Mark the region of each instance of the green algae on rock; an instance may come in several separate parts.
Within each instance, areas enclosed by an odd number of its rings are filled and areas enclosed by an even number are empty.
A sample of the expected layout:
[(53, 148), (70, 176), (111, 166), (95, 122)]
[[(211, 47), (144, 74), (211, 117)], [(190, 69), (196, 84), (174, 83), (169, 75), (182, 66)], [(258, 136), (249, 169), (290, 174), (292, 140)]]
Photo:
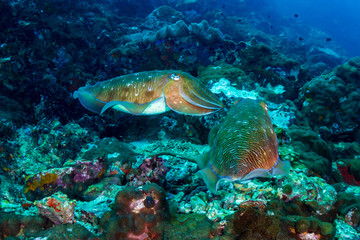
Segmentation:
[(331, 148), (328, 143), (323, 140), (319, 135), (308, 127), (293, 125), (286, 130), (286, 131), (291, 139), (290, 147), (299, 155), (299, 160), (304, 164), (310, 169), (316, 173), (322, 176), (331, 176), (331, 164), (334, 159)]

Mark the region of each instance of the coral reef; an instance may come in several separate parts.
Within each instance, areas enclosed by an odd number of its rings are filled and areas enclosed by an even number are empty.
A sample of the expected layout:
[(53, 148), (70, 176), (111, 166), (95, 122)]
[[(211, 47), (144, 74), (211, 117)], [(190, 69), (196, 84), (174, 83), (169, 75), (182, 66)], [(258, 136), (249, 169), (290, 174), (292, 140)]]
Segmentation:
[(161, 186), (165, 186), (166, 184), (166, 178), (167, 168), (164, 166), (162, 158), (155, 156), (151, 157), (153, 158), (146, 158), (143, 162), (139, 167), (140, 168), (132, 169), (127, 173), (126, 178), (130, 186), (139, 186), (143, 185), (147, 183), (155, 183)]
[(169, 223), (165, 226), (164, 239), (185, 239), (190, 236), (194, 239), (207, 239), (215, 237), (221, 235), (216, 232), (216, 228), (214, 223), (207, 219), (205, 215), (194, 213), (189, 214), (177, 214), (173, 216)]
[(351, 185), (360, 186), (359, 165), (359, 160), (357, 159), (352, 159), (350, 160), (338, 160), (337, 165), (337, 167), (339, 171), (344, 182)]
[(334, 158), (331, 147), (315, 132), (307, 127), (303, 127), (295, 125), (289, 127), (286, 131), (291, 140), (291, 146), (293, 147), (294, 151), (298, 153), (300, 161), (304, 163), (307, 167), (315, 172), (315, 173), (325, 177), (326, 176), (331, 176), (331, 165)]
[(82, 149), (83, 151), (81, 155), (81, 159), (94, 159), (106, 156), (107, 165), (108, 164), (110, 168), (119, 165), (121, 166), (127, 164), (131, 166), (135, 161), (136, 163), (136, 158), (137, 154), (132, 151), (127, 144), (124, 143), (113, 137), (111, 138), (104, 138), (97, 140), (92, 143), (86, 148)]
[(74, 223), (74, 214), (76, 202), (70, 201), (69, 200), (66, 195), (59, 193), (55, 193), (55, 194), (40, 201), (36, 201), (35, 204), (37, 206), (39, 215), (47, 218), (52, 221), (55, 225), (70, 223)]
[(356, 139), (356, 134), (358, 127), (358, 116), (357, 114), (360, 110), (359, 101), (359, 77), (358, 70), (360, 66), (360, 58), (354, 58), (344, 64), (339, 66), (330, 73), (319, 76), (306, 83), (301, 89), (301, 95), (299, 96), (299, 100), (302, 104), (301, 112), (305, 121), (325, 138), (337, 141)]
[[(90, 139), (94, 136), (92, 132), (82, 128), (76, 123), (69, 123), (63, 126), (60, 121), (56, 119), (52, 120), (48, 120), (44, 119), (36, 125), (24, 126), (16, 130), (15, 136), (18, 140), (19, 145), (14, 152), (11, 153), (14, 157), (11, 164), (20, 176), (24, 171), (28, 176), (47, 169), (50, 164), (53, 167), (61, 167), (68, 158), (74, 159), (83, 146), (90, 141)], [(29, 164), (33, 165), (33, 168), (28, 168)]]
[(360, 234), (356, 231), (348, 224), (341, 220), (337, 220), (336, 218), (335, 222), (337, 230), (336, 233), (335, 238), (340, 239), (349, 240), (356, 239), (360, 237)]
[(0, 235), (1, 239), (12, 236), (17, 236), (21, 235), (30, 236), (42, 231), (50, 227), (51, 223), (47, 220), (39, 216), (31, 216), (19, 215), (12, 212), (0, 212)]
[(192, 35), (201, 43), (207, 45), (215, 44), (224, 40), (223, 34), (220, 30), (213, 27), (209, 26), (209, 23), (205, 20), (203, 20), (203, 21), (197, 24), (192, 22), (189, 26), (189, 30)]
[(4, 103), (3, 104), (0, 109), (0, 115), (2, 119), (6, 119), (11, 122), (17, 123), (17, 124), (26, 122), (25, 121), (25, 117), (24, 110), (21, 104), (17, 101), (8, 97), (0, 95), (0, 101)]
[(295, 175), (291, 173), (289, 177), (285, 177), (277, 179), (278, 185), (278, 191), (277, 196), (285, 202), (300, 201), (311, 208), (318, 215), (323, 215), (329, 212), (333, 207), (336, 201), (333, 197), (336, 193), (335, 189), (331, 186), (327, 184), (322, 178), (314, 177), (308, 177), (304, 174), (297, 174)]
[(284, 221), (278, 217), (267, 216), (266, 214), (259, 210), (254, 208), (247, 208), (240, 210), (234, 214), (232, 222), (230, 225), (229, 229), (231, 236), (233, 236), (237, 239), (292, 239), (296, 239), (294, 235), (290, 231), (288, 222)]
[(240, 67), (241, 66), (237, 67), (229, 64), (224, 63), (220, 63), (214, 66), (212, 65), (205, 67), (200, 67), (198, 70), (198, 77), (205, 83), (207, 83), (212, 80), (213, 81), (217, 81), (223, 78), (230, 80), (233, 84), (239, 88), (250, 85), (251, 80)]
[(114, 210), (103, 215), (100, 222), (104, 233), (103, 235), (104, 239), (123, 239), (140, 238), (144, 239), (148, 238), (155, 239), (161, 239), (164, 230), (162, 224), (168, 217), (168, 207), (164, 190), (156, 184), (147, 184), (137, 188), (130, 186), (125, 188), (116, 195), (113, 209)]
[[(76, 1), (62, 0), (27, 1), (1, 0), (0, 7), (0, 176), (0, 239), (225, 239), (340, 239), (349, 240), (360, 239), (360, 116), (360, 57), (350, 58), (337, 39), (326, 32), (306, 25), (297, 13), (293, 16), (279, 16), (275, 3), (261, 0), (223, 1), (191, 0), (160, 0)], [(280, 158), (291, 162), (292, 170), (286, 177), (257, 178), (250, 181), (221, 182), (217, 194), (211, 194), (196, 173), (198, 169), (194, 159), (209, 151), (208, 140), (210, 129), (221, 123), (231, 107), (240, 98), (260, 99), (268, 103), (268, 109), (278, 141)], [(168, 112), (160, 115), (134, 116), (109, 110), (99, 116), (87, 111), (71, 97), (79, 88), (119, 76), (138, 72), (170, 69), (188, 72), (197, 78), (221, 100), (224, 108), (214, 114), (197, 117)]]
[(61, 224), (63, 225), (58, 225), (56, 226), (35, 234), (33, 235), (37, 238), (42, 238), (59, 239), (80, 240), (96, 240), (100, 238), (98, 238), (84, 227), (78, 224)]
[(258, 43), (255, 41), (248, 47), (244, 49), (241, 49), (239, 55), (241, 59), (242, 68), (252, 79), (256, 79), (257, 82), (264, 85), (268, 83), (272, 85), (283, 85), (289, 91), (286, 95), (286, 99), (293, 99), (298, 93), (291, 91), (291, 88), (295, 89), (293, 84), (302, 84), (298, 81), (299, 69), (299, 63), (292, 59), (287, 58), (263, 44)]
[(32, 200), (37, 200), (50, 195), (58, 191), (62, 191), (70, 196), (81, 198), (82, 194), (87, 188), (91, 184), (101, 179), (106, 171), (106, 168), (104, 164), (104, 158), (99, 158), (94, 161), (83, 161), (79, 160), (69, 164), (72, 167), (58, 168), (52, 169), (38, 173), (32, 176), (28, 177), (25, 184), (26, 186), (24, 191), (27, 199)]

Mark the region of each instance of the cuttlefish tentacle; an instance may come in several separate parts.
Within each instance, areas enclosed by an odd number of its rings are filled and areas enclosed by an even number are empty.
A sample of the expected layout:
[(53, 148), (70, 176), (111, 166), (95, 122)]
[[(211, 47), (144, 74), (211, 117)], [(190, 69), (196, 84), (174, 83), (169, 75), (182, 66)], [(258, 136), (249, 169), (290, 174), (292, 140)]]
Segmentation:
[[(197, 115), (204, 115), (209, 114), (221, 108), (222, 108), (222, 104), (216, 97), (216, 96), (209, 91), (195, 78), (188, 74), (184, 73), (178, 74), (172, 74), (166, 84), (164, 90), (164, 94), (167, 106), (174, 111), (179, 112), (184, 114)], [(207, 93), (200, 93), (205, 92)]]
[(89, 86), (83, 87), (74, 93), (74, 98), (78, 98), (83, 106), (89, 110), (101, 114), (105, 111), (110, 108), (136, 115), (159, 114), (171, 109), (179, 113), (197, 115), (203, 115), (211, 113), (223, 107), (222, 103), (194, 77), (189, 74), (178, 71), (166, 71), (153, 71), (131, 74), (115, 78)]
[(198, 81), (189, 80), (191, 79), (189, 78), (185, 78), (182, 85), (182, 91), (181, 93), (183, 98), (190, 102), (190, 103), (198, 106), (203, 108), (214, 109), (212, 110), (222, 108), (222, 103), (218, 100), (216, 96), (210, 92), (203, 86), (202, 87)]

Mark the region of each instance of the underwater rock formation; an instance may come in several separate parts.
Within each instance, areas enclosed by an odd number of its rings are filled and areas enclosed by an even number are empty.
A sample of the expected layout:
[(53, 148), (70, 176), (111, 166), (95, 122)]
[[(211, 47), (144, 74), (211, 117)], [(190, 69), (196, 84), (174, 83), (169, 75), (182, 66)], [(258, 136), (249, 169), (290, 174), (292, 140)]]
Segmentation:
[(0, 236), (2, 239), (13, 236), (14, 237), (18, 235), (22, 232), (25, 236), (29, 236), (34, 235), (38, 233), (51, 226), (49, 221), (39, 216), (28, 216), (16, 214), (13, 212), (0, 212)]
[(319, 76), (306, 83), (301, 89), (301, 93), (299, 100), (302, 104), (301, 111), (304, 121), (327, 139), (338, 141), (345, 140), (356, 139), (359, 126), (359, 121), (358, 112), (360, 112), (360, 87), (359, 80), (360, 58), (354, 58), (343, 65), (339, 66), (330, 73)]
[(166, 5), (159, 7), (155, 9), (145, 18), (144, 23), (142, 23), (141, 27), (149, 29), (157, 29), (163, 27), (167, 25), (173, 24), (185, 19), (185, 17), (183, 13), (172, 8)]
[(104, 163), (104, 158), (100, 158), (93, 161), (82, 161), (80, 160), (73, 163), (71, 167), (58, 168), (52, 169), (38, 173), (28, 177), (25, 184), (25, 191), (26, 198), (32, 201), (41, 199), (45, 197), (53, 194), (60, 190), (70, 196), (77, 198), (77, 197), (81, 198), (83, 193), (89, 185), (98, 181), (101, 179), (106, 171), (106, 167)]
[(100, 225), (103, 231), (103, 239), (123, 239), (140, 238), (144, 239), (148, 238), (155, 239), (162, 239), (164, 229), (163, 222), (167, 220), (169, 215), (168, 211), (168, 207), (164, 190), (156, 184), (148, 184), (137, 188), (129, 186), (125, 188), (116, 195), (113, 211), (107, 213), (101, 218)]
[(263, 44), (253, 41), (251, 45), (239, 50), (239, 56), (241, 59), (241, 68), (251, 78), (256, 80), (256, 82), (263, 86), (269, 83), (273, 86), (279, 85), (279, 84), (285, 87), (286, 91), (283, 95), (286, 99), (295, 99), (298, 94), (296, 89), (303, 84), (303, 79), (301, 79), (300, 68), (300, 63), (275, 51)]
[[(333, 196), (337, 194), (335, 188), (325, 182), (322, 178), (316, 177), (308, 177), (304, 174), (296, 174), (290, 173), (291, 176), (280, 178), (276, 180), (278, 188), (278, 197), (286, 203), (302, 202), (302, 204), (308, 206), (312, 211), (316, 212), (315, 216), (319, 216), (324, 215), (330, 212), (333, 208), (335, 204), (336, 200)], [(301, 210), (298, 212), (301, 213)]]
[(229, 230), (232, 236), (233, 236), (237, 239), (270, 239), (268, 240), (277, 239), (296, 239), (294, 235), (290, 231), (288, 222), (282, 221), (279, 217), (269, 216), (264, 213), (260, 210), (255, 208), (246, 208), (240, 210), (234, 214)]
[(162, 39), (171, 38), (180, 38), (188, 36), (188, 35), (190, 32), (188, 27), (184, 21), (182, 20), (180, 20), (175, 23), (170, 25), (167, 25), (162, 28), (156, 32), (155, 37), (155, 38), (151, 40), (152, 42), (155, 41)]
[(73, 201), (69, 201), (69, 200), (65, 194), (62, 194), (58, 192), (47, 198), (45, 198), (40, 201), (36, 201), (35, 204), (37, 206), (39, 215), (42, 216), (46, 217), (48, 219), (56, 225), (69, 223), (73, 223), (74, 221), (74, 215), (75, 207), (76, 203)]
[(132, 41), (146, 43), (151, 42), (155, 42), (162, 39), (173, 38), (178, 39), (191, 37), (200, 43), (206, 46), (213, 44), (218, 44), (224, 41), (224, 37), (222, 33), (219, 29), (209, 26), (209, 23), (205, 20), (199, 23), (192, 23), (188, 25), (182, 20), (178, 20), (177, 22), (173, 23), (169, 23), (163, 27), (154, 32), (147, 31), (146, 34), (139, 35), (139, 34), (126, 35), (122, 37), (121, 41), (124, 43)]
[(328, 178), (331, 176), (332, 168), (332, 163), (335, 159), (331, 148), (328, 143), (323, 140), (318, 134), (307, 127), (303, 127), (295, 125), (293, 125), (286, 130), (286, 131), (291, 140), (291, 145), (297, 154), (299, 154), (299, 160), (302, 162), (310, 169), (321, 176), (325, 177), (326, 175)]
[(91, 144), (89, 148), (85, 149), (80, 157), (83, 159), (97, 159), (106, 156), (106, 162), (110, 170), (116, 170), (111, 168), (115, 165), (120, 167), (126, 165), (132, 166), (133, 163), (136, 162), (136, 157), (138, 154), (131, 150), (129, 146), (125, 143), (120, 141), (114, 137), (108, 138), (104, 137), (106, 138), (99, 139), (95, 141)]
[(185, 239), (191, 236), (195, 239), (207, 239), (222, 235), (222, 231), (217, 231), (215, 224), (211, 221), (203, 214), (192, 213), (190, 214), (174, 214), (168, 224), (166, 224), (164, 235), (165, 239), (172, 239), (177, 240)]
[(205, 67), (200, 67), (198, 70), (198, 77), (205, 83), (207, 83), (212, 80), (213, 81), (217, 81), (223, 78), (230, 80), (233, 85), (240, 87), (247, 87), (251, 86), (252, 82), (248, 75), (247, 76), (243, 70), (241, 70), (240, 66), (234, 66), (230, 64), (222, 63), (220, 63), (216, 65), (212, 65)]
[[(11, 154), (15, 156), (12, 160), (12, 166), (16, 174), (22, 174), (24, 171), (28, 176), (48, 169), (50, 165), (54, 168), (57, 167), (62, 167), (65, 161), (69, 159), (74, 159), (83, 146), (91, 140), (95, 136), (94, 132), (83, 128), (78, 124), (73, 122), (62, 125), (60, 121), (56, 119), (52, 120), (47, 119), (43, 119), (35, 125), (27, 125), (17, 129), (14, 136), (16, 135), (18, 147)], [(30, 169), (28, 165), (32, 166)]]
[(128, 182), (129, 186), (141, 186), (147, 183), (155, 183), (159, 185), (164, 187), (166, 184), (166, 174), (168, 170), (167, 169), (162, 162), (165, 161), (161, 158), (156, 156), (151, 157), (153, 158), (146, 158), (140, 166), (136, 169), (130, 169), (126, 174), (126, 178)]
[(87, 240), (98, 240), (99, 238), (92, 233), (85, 227), (79, 224), (62, 224), (48, 229), (41, 232), (37, 232), (36, 234), (30, 235), (30, 237), (55, 239), (57, 238), (71, 240), (80, 240), (78, 239)]
[(210, 26), (206, 20), (203, 20), (203, 21), (197, 24), (192, 22), (189, 26), (189, 30), (192, 35), (201, 43), (205, 45), (209, 45), (218, 43), (224, 40), (223, 34), (220, 30)]

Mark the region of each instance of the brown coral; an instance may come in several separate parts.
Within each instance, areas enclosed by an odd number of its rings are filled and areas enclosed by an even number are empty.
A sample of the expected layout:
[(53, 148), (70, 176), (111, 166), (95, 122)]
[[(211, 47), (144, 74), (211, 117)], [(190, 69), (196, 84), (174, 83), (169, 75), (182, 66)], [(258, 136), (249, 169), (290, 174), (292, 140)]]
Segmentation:
[(292, 239), (292, 235), (289, 229), (289, 224), (282, 220), (276, 216), (269, 216), (265, 213), (260, 210), (253, 208), (246, 208), (235, 213), (229, 230), (231, 235), (236, 237), (236, 239), (266, 239), (270, 240), (274, 239)]
[(104, 239), (161, 239), (163, 235), (163, 222), (167, 220), (168, 216), (168, 207), (164, 190), (156, 184), (147, 184), (138, 188), (130, 186), (126, 187), (116, 195), (113, 209), (114, 211), (104, 214), (100, 222), (101, 228), (104, 232)]

